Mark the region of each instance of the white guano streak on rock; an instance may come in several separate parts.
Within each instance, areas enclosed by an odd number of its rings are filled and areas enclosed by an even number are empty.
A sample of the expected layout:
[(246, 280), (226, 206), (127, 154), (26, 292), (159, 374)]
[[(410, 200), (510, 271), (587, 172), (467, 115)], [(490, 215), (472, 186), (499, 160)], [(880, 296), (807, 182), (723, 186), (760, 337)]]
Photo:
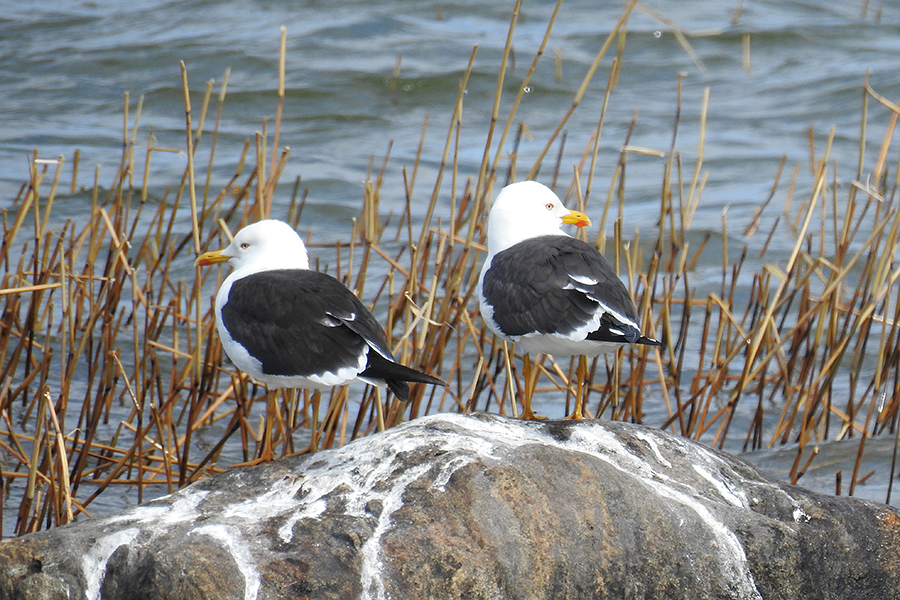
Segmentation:
[(716, 555), (720, 560), (722, 571), (722, 581), (731, 582), (737, 589), (739, 598), (749, 600), (762, 600), (762, 596), (757, 589), (742, 545), (734, 533), (721, 522), (701, 503), (684, 493), (659, 482), (649, 481), (650, 486), (656, 488), (660, 494), (670, 498), (695, 511), (711, 530), (720, 543), (719, 550)]
[[(476, 460), (471, 454), (486, 459), (495, 459), (496, 439), (502, 439), (501, 446), (514, 446), (537, 441), (530, 436), (523, 436), (518, 424), (492, 423), (492, 436), (462, 435), (440, 430), (432, 430), (419, 426), (394, 428), (380, 435), (360, 440), (320, 457), (317, 466), (308, 468), (302, 478), (281, 480), (273, 485), (271, 490), (260, 497), (236, 504), (223, 512), (223, 519), (235, 516), (260, 521), (290, 512), (289, 516), (279, 530), (279, 535), (286, 544), (292, 540), (294, 527), (298, 521), (308, 518), (318, 518), (327, 510), (326, 497), (342, 487), (347, 503), (344, 512), (347, 516), (367, 517), (371, 501), (380, 501), (381, 509), (372, 535), (362, 546), (361, 582), (363, 598), (380, 600), (387, 598), (382, 578), (381, 539), (390, 526), (392, 514), (401, 507), (403, 494), (409, 484), (423, 477), (436, 465), (431, 461), (397, 474), (401, 464), (400, 455), (431, 445), (443, 454), (458, 451), (469, 453), (450, 457), (441, 463), (439, 471), (432, 479), (432, 487), (440, 490), (458, 469)], [(443, 414), (438, 420), (458, 421)], [(299, 502), (297, 496), (301, 489), (305, 493)]]
[(410, 469), (397, 478), (387, 492), (379, 494), (370, 493), (370, 500), (380, 500), (382, 505), (376, 526), (371, 536), (363, 545), (361, 551), (362, 557), (361, 574), (362, 600), (387, 600), (382, 572), (383, 564), (381, 560), (381, 537), (390, 527), (392, 514), (403, 505), (402, 496), (408, 485), (421, 477), (430, 470), (431, 465), (425, 464)]
[[(442, 453), (462, 451), (487, 459), (497, 459), (494, 455), (495, 443), (483, 437), (464, 435), (454, 435), (445, 431), (400, 427), (344, 447), (331, 454), (320, 467), (306, 472), (302, 485), (306, 495), (299, 510), (295, 510), (279, 530), (280, 537), (287, 543), (292, 539), (294, 525), (303, 518), (318, 518), (326, 508), (324, 498), (342, 486), (347, 489), (345, 514), (360, 517), (368, 515), (368, 505), (375, 500), (382, 504), (373, 533), (362, 546), (361, 585), (363, 600), (383, 600), (387, 599), (382, 572), (381, 545), (382, 537), (391, 525), (391, 517), (403, 504), (403, 493), (410, 484), (425, 476), (435, 466), (434, 462), (427, 462), (397, 474), (401, 464), (400, 455), (431, 445)], [(450, 457), (441, 463), (439, 472), (432, 478), (432, 488), (443, 490), (446, 483), (458, 469), (476, 460), (467, 453)], [(279, 497), (294, 497), (300, 487), (294, 487), (289, 494), (278, 493)], [(517, 427), (506, 427), (506, 438), (516, 431)], [(390, 482), (387, 491), (382, 490), (386, 482)]]
[(440, 491), (446, 491), (446, 485), (454, 473), (461, 468), (475, 461), (475, 459), (469, 456), (461, 455), (452, 458), (445, 462), (440, 471), (433, 479), (430, 488)]
[[(734, 497), (738, 498), (744, 508), (750, 508), (751, 500), (747, 494), (747, 488), (736, 489), (734, 485), (729, 485), (730, 481), (737, 480), (743, 483), (748, 483), (747, 479), (735, 472), (729, 463), (715, 454), (704, 452), (699, 456), (707, 466), (719, 472), (720, 478), (709, 472), (698, 472), (714, 485), (722, 496), (733, 503)], [(775, 484), (768, 484), (768, 487), (784, 497), (785, 501), (794, 508), (792, 517), (796, 523), (803, 523), (809, 521), (809, 516), (801, 507), (797, 499)], [(682, 451), (697, 456), (696, 448), (686, 440), (677, 437), (667, 438), (667, 443), (677, 444)], [(750, 480), (750, 484), (758, 484), (757, 480)]]
[(711, 484), (717, 491), (721, 497), (733, 505), (739, 507), (746, 508), (748, 504), (746, 496), (742, 491), (732, 490), (725, 480), (716, 477), (704, 467), (697, 464), (691, 466), (700, 476)]
[[(400, 427), (370, 438), (365, 438), (321, 457), (316, 467), (310, 468), (297, 480), (282, 480), (274, 484), (269, 492), (257, 498), (236, 504), (223, 512), (223, 517), (240, 516), (260, 521), (290, 511), (290, 515), (279, 529), (279, 535), (285, 543), (292, 541), (295, 524), (303, 519), (320, 517), (327, 509), (326, 498), (340, 487), (347, 502), (344, 512), (347, 516), (365, 517), (369, 515), (369, 504), (374, 500), (382, 504), (372, 536), (362, 546), (361, 584), (364, 599), (386, 599), (382, 575), (381, 538), (390, 527), (392, 514), (403, 505), (402, 497), (408, 485), (423, 477), (436, 466), (433, 462), (427, 462), (398, 474), (397, 470), (402, 466), (401, 455), (431, 445), (442, 453), (461, 451), (488, 459), (497, 459), (493, 454), (495, 442), (484, 437), (451, 434), (445, 431)], [(459, 454), (441, 463), (439, 471), (432, 479), (432, 487), (440, 490), (458, 469), (476, 460), (467, 454)], [(519, 427), (503, 426), (503, 439), (515, 438)], [(297, 495), (302, 489), (304, 496), (298, 502)], [(522, 443), (532, 440), (522, 438)]]
[(260, 586), (260, 578), (259, 573), (254, 564), (247, 541), (242, 539), (236, 528), (221, 524), (210, 524), (193, 529), (189, 535), (205, 535), (218, 541), (231, 555), (245, 580), (244, 595), (244, 600), (256, 600)]
[[(677, 488), (683, 485), (626, 449), (614, 434), (600, 427), (574, 429), (570, 441), (559, 441), (537, 428), (523, 428), (519, 423), (496, 419), (473, 423), (472, 418), (448, 413), (420, 419), (410, 425), (394, 428), (380, 435), (358, 441), (321, 457), (320, 463), (296, 480), (283, 480), (261, 497), (232, 506), (223, 516), (239, 515), (260, 520), (290, 511), (290, 516), (278, 531), (285, 543), (292, 539), (294, 526), (301, 519), (318, 518), (327, 510), (326, 497), (342, 487), (342, 495), (347, 501), (345, 515), (366, 517), (370, 501), (380, 501), (382, 505), (373, 534), (362, 546), (363, 564), (361, 570), (362, 598), (366, 600), (382, 600), (387, 598), (382, 575), (381, 540), (391, 525), (391, 517), (402, 505), (403, 494), (408, 485), (427, 474), (437, 464), (428, 462), (398, 474), (401, 454), (430, 446), (442, 453), (461, 452), (441, 459), (440, 469), (432, 478), (432, 489), (441, 490), (458, 469), (477, 460), (497, 460), (497, 449), (509, 450), (528, 444), (542, 444), (591, 455), (632, 476), (638, 477), (662, 496), (675, 501), (695, 513), (708, 527), (720, 544), (722, 573), (734, 583), (743, 598), (759, 598), (743, 549), (738, 539), (700, 502)], [(660, 465), (670, 466), (650, 434), (640, 434), (640, 438), (648, 444)], [(730, 503), (744, 505), (738, 493), (722, 484), (715, 489)], [(683, 444), (681, 450), (713, 468), (709, 458), (692, 445)], [(705, 480), (713, 482), (715, 477), (706, 468), (698, 472)], [(305, 494), (298, 509), (297, 494), (302, 489)]]
[(658, 461), (664, 466), (668, 468), (672, 468), (672, 464), (661, 454), (657, 441), (654, 436), (650, 435), (645, 432), (640, 431), (635, 433), (635, 437), (643, 441), (648, 444)]
[[(454, 415), (441, 415), (443, 419), (451, 421), (459, 420), (469, 433), (479, 433), (487, 439), (494, 440), (494, 448), (501, 445), (513, 448), (529, 443), (553, 446), (569, 451), (584, 453), (600, 460), (627, 474), (637, 477), (662, 496), (676, 501), (694, 512), (710, 529), (719, 542), (722, 551), (720, 564), (726, 581), (733, 581), (742, 599), (761, 599), (750, 571), (745, 552), (737, 537), (701, 503), (686, 493), (677, 489), (681, 484), (626, 449), (615, 435), (600, 426), (573, 428), (571, 438), (567, 441), (559, 441), (539, 430), (525, 430), (520, 427), (515, 427), (515, 435), (510, 437), (511, 428), (503, 421), (486, 421), (481, 424), (481, 431), (473, 431), (472, 423)], [(708, 456), (693, 445), (682, 444), (681, 448), (685, 453), (695, 455), (694, 463), (708, 461)], [(734, 493), (730, 492), (730, 499), (737, 499)], [(640, 437), (646, 441), (649, 433)], [(659, 461), (665, 465), (669, 461)]]
[(155, 535), (165, 532), (159, 526), (170, 525), (193, 520), (198, 516), (196, 509), (199, 504), (208, 494), (209, 490), (200, 490), (194, 491), (189, 488), (182, 492), (167, 506), (138, 506), (129, 511), (122, 514), (113, 516), (106, 519), (108, 523), (132, 522), (137, 523), (152, 523), (156, 526), (153, 531)]
[[(758, 480), (750, 480), (734, 470), (732, 465), (721, 457), (711, 452), (703, 451), (698, 453), (697, 444), (689, 442), (683, 438), (674, 437), (669, 439), (671, 443), (678, 444), (682, 451), (695, 457), (693, 465), (696, 472), (710, 482), (725, 500), (739, 507), (749, 508), (751, 504), (746, 484), (758, 483)], [(735, 485), (735, 481), (742, 485)]]
[[(589, 453), (623, 472), (635, 475), (640, 475), (643, 482), (664, 497), (672, 499), (696, 513), (701, 520), (708, 526), (719, 543), (721, 552), (717, 553), (722, 571), (724, 581), (733, 581), (742, 599), (763, 599), (756, 587), (743, 547), (735, 534), (716, 518), (703, 504), (684, 492), (675, 487), (679, 484), (666, 475), (658, 472), (650, 465), (627, 450), (613, 434), (599, 427), (592, 427), (590, 433), (584, 430), (575, 430), (568, 442), (557, 444), (560, 448)], [(698, 449), (685, 446), (686, 450), (692, 454), (698, 454)], [(607, 451), (591, 450), (591, 446), (599, 447)], [(613, 460), (613, 456), (622, 459), (622, 463)]]
[(106, 570), (108, 559), (117, 548), (132, 541), (141, 531), (137, 528), (128, 528), (100, 538), (96, 542), (87, 552), (82, 560), (82, 570), (86, 583), (85, 595), (88, 600), (99, 600), (102, 580)]
[[(109, 517), (104, 520), (109, 524), (124, 523), (146, 524), (153, 522), (154, 526), (150, 531), (152, 538), (166, 533), (168, 525), (191, 520), (197, 517), (196, 507), (209, 492), (204, 490), (194, 492), (185, 491), (167, 506), (139, 506), (122, 514)], [(135, 526), (100, 538), (86, 551), (82, 565), (82, 569), (87, 583), (86, 596), (89, 600), (99, 599), (101, 584), (106, 571), (108, 559), (119, 546), (131, 543), (143, 531)]]
[[(346, 488), (345, 496), (348, 501), (345, 513), (350, 516), (365, 516), (367, 503), (381, 497), (374, 488), (389, 478), (399, 467), (399, 455), (432, 444), (442, 452), (465, 450), (486, 458), (493, 458), (494, 443), (482, 438), (465, 436), (450, 436), (444, 431), (428, 431), (417, 428), (410, 431), (403, 427), (390, 430), (380, 435), (362, 439), (322, 457), (322, 464), (305, 472), (302, 480), (276, 483), (270, 492), (258, 498), (237, 504), (224, 512), (222, 516), (240, 515), (261, 520), (291, 511), (290, 515), (279, 529), (279, 535), (286, 544), (292, 540), (294, 527), (299, 520), (310, 518), (319, 518), (327, 508), (325, 498), (339, 488)], [(442, 489), (454, 472), (474, 460), (462, 455), (451, 458), (442, 464), (439, 472), (433, 479), (432, 486)], [(296, 497), (301, 488), (305, 494), (299, 502)]]
[(303, 484), (303, 478), (285, 478), (271, 484), (271, 489), (262, 495), (240, 502), (234, 503), (223, 510), (221, 514), (223, 519), (237, 518), (252, 521), (260, 522), (268, 518), (272, 517), (297, 505), (296, 494)]

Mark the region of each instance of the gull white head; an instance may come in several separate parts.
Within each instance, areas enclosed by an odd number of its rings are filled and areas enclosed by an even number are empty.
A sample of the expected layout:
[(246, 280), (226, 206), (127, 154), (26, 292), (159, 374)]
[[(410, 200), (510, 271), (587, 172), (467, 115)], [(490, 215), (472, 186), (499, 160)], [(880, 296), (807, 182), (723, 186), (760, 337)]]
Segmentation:
[(560, 229), (563, 224), (573, 224), (579, 227), (591, 225), (590, 219), (583, 213), (567, 209), (553, 191), (543, 184), (533, 181), (524, 181), (508, 185), (503, 188), (495, 200), (489, 215), (488, 230), (488, 255), (492, 256), (518, 243), (534, 237), (549, 235), (568, 235)]
[(271, 219), (257, 222), (241, 229), (234, 237), (231, 243), (224, 249), (206, 253), (197, 258), (196, 265), (208, 265), (227, 261), (234, 269), (235, 278), (248, 274), (267, 270), (284, 269), (309, 269), (308, 254), (305, 245), (299, 235), (287, 223)]

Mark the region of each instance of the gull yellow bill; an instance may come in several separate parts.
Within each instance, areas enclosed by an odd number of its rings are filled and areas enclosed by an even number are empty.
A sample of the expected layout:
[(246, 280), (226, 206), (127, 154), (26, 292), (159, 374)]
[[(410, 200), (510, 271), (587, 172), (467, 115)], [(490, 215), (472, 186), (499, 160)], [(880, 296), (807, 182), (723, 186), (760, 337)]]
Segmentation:
[(204, 266), (226, 262), (231, 258), (222, 254), (222, 250), (213, 251), (207, 252), (199, 256), (195, 261), (195, 266)]
[(579, 227), (591, 226), (591, 221), (588, 216), (581, 212), (570, 210), (569, 214), (565, 215), (562, 219), (563, 223), (568, 224), (573, 224)]

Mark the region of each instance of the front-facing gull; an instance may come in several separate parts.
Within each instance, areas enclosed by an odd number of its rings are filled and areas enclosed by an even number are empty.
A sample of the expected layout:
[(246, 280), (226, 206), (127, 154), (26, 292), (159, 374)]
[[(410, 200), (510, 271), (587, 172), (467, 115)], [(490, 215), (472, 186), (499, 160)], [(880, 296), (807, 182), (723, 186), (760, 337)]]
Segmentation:
[[(497, 197), (490, 211), (488, 226), (488, 254), (482, 269), (478, 287), (481, 314), (488, 328), (502, 339), (510, 341), (526, 352), (525, 365), (527, 370), (530, 365), (527, 353), (592, 356), (607, 352), (627, 344), (662, 345), (659, 341), (642, 335), (637, 311), (627, 289), (605, 258), (594, 246), (570, 236), (560, 229), (564, 223), (581, 227), (590, 225), (590, 219), (582, 213), (567, 209), (552, 190), (536, 181), (524, 181), (506, 186)], [(534, 418), (526, 385), (523, 417)], [(581, 417), (581, 407), (579, 398), (573, 416)]]
[(409, 399), (408, 381), (444, 385), (440, 379), (396, 362), (387, 343), (383, 328), (355, 294), (332, 276), (310, 269), (307, 250), (299, 235), (286, 223), (276, 220), (263, 220), (241, 229), (226, 248), (199, 256), (195, 264), (204, 265), (227, 262), (234, 268), (219, 288), (215, 302), (216, 325), (225, 351), (236, 367), (271, 390), (279, 388), (303, 388), (321, 390), (359, 380), (377, 386), (386, 385), (401, 402)]

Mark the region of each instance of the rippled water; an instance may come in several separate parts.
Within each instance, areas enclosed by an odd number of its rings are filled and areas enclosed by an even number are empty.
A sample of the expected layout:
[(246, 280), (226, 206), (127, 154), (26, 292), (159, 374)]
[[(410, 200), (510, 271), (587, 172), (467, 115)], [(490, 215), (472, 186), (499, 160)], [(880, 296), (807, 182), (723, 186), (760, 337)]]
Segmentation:
[[(122, 114), (125, 91), (130, 94), (132, 114), (138, 97), (144, 98), (140, 135), (154, 131), (157, 146), (176, 149), (184, 147), (184, 117), (179, 61), (184, 60), (195, 97), (231, 69), (213, 180), (223, 183), (232, 175), (242, 147), (275, 113), (280, 26), (287, 29), (287, 86), (281, 142), (293, 150), (276, 201), (282, 214), (296, 176), (309, 188), (309, 208), (301, 225), (315, 230), (317, 242), (345, 238), (360, 205), (366, 172), (373, 155), (379, 163), (392, 140), (391, 161), (381, 193), (383, 210), (401, 209), (403, 182), (401, 166), (413, 164), (424, 121), (429, 119), (418, 186), (431, 190), (461, 77), (475, 45), (478, 49), (466, 96), (459, 157), (462, 176), (475, 175), (481, 158), (513, 2), (322, 2), (185, 0), (132, 3), (99, 0), (94, 2), (0, 2), (0, 208), (10, 205), (28, 173), (28, 160), (36, 148), (45, 159), (81, 151), (80, 185), (91, 186), (94, 165), (99, 165), (101, 183), (109, 181), (118, 167), (122, 145)], [(611, 97), (604, 127), (596, 185), (605, 190), (632, 119), (637, 119), (631, 144), (666, 151), (671, 144), (679, 77), (683, 73), (682, 110), (677, 146), (690, 173), (698, 144), (698, 123), (704, 88), (710, 89), (704, 161), (709, 177), (694, 228), (719, 231), (725, 207), (733, 230), (739, 232), (768, 193), (783, 154), (790, 167), (809, 164), (809, 127), (820, 142), (835, 128), (835, 145), (831, 157), (845, 182), (855, 177), (864, 76), (882, 96), (900, 98), (900, 8), (894, 3), (854, 0), (724, 2), (720, 0), (648, 1), (636, 9), (629, 22), (620, 82)], [(518, 116), (531, 133), (519, 147), (520, 165), (530, 165), (570, 105), (586, 71), (622, 10), (621, 2), (566, 0)], [(629, 163), (626, 229), (653, 231), (665, 158), (635, 155)], [(608, 56), (569, 125), (559, 188), (564, 190), (598, 120), (609, 66)], [(504, 115), (544, 33), (553, 3), (524, 2), (514, 40), (515, 62), (507, 81)], [(186, 162), (182, 153), (155, 153), (151, 181), (157, 194), (178, 184)], [(790, 246), (775, 239), (766, 260), (777, 260)], [(855, 492), (883, 500), (884, 490), (873, 488)], [(749, 70), (743, 60), (745, 33), (750, 35)], [(680, 44), (674, 29), (685, 34), (695, 57)], [(871, 116), (870, 128), (888, 119), (884, 111)], [(809, 186), (809, 168), (803, 168), (797, 187)], [(877, 148), (867, 153), (873, 163)]]
[[(186, 63), (192, 88), (200, 93), (209, 78), (220, 82), (227, 67), (231, 69), (223, 126), (226, 141), (242, 142), (261, 129), (263, 117), (273, 118), (280, 25), (288, 30), (287, 94), (282, 140), (293, 152), (283, 182), (301, 175), (314, 203), (342, 203), (356, 211), (369, 158), (382, 155), (393, 139), (393, 161), (411, 164), (426, 114), (432, 121), (424, 156), (429, 164), (438, 160), (459, 81), (474, 45), (479, 47), (468, 91), (461, 154), (464, 172), (473, 173), (480, 159), (512, 3), (368, 2), (326, 3), (189, 1), (132, 4), (120, 2), (4, 3), (0, 28), (0, 184), (0, 203), (6, 203), (25, 177), (28, 153), (37, 148), (44, 157), (67, 156), (81, 148), (82, 183), (89, 184), (89, 167), (97, 163), (109, 178), (118, 164), (121, 141), (123, 93), (145, 98), (141, 125), (153, 127), (160, 147), (182, 148), (184, 141), (179, 59)], [(849, 171), (855, 168), (862, 82), (868, 69), (873, 86), (888, 97), (896, 96), (900, 9), (887, 7), (879, 20), (860, 17), (862, 2), (748, 2), (732, 25), (738, 2), (707, 1), (646, 3), (686, 32), (699, 61), (694, 61), (679, 44), (670, 27), (637, 9), (630, 19), (621, 82), (610, 101), (600, 175), (608, 175), (630, 119), (638, 113), (633, 144), (667, 150), (672, 137), (678, 73), (684, 73), (683, 114), (678, 147), (687, 158), (692, 154), (703, 87), (711, 88), (705, 154), (710, 179), (701, 212), (717, 225), (722, 207), (756, 206), (764, 197), (783, 153), (792, 164), (808, 161), (807, 127), (824, 136), (835, 126), (839, 144), (833, 157)], [(534, 135), (520, 150), (526, 165), (569, 106), (589, 63), (622, 10), (618, 2), (565, 1), (558, 16), (547, 57), (541, 62), (519, 116)], [(509, 87), (522, 78), (545, 29), (552, 5), (525, 2), (514, 40), (517, 60)], [(597, 122), (606, 76), (601, 72), (567, 128), (570, 162), (577, 159)], [(635, 159), (628, 194), (635, 204), (656, 202), (663, 159)], [(183, 156), (157, 154), (153, 182), (161, 187), (177, 181), (183, 169)], [(239, 145), (224, 143), (216, 164), (223, 178), (232, 173)], [(633, 205), (632, 227), (652, 225), (656, 216)], [(750, 73), (742, 68), (742, 34), (751, 34)], [(399, 201), (402, 179), (394, 168), (385, 184)], [(552, 50), (561, 56), (562, 78), (556, 80)], [(399, 80), (391, 81), (399, 59)]]

